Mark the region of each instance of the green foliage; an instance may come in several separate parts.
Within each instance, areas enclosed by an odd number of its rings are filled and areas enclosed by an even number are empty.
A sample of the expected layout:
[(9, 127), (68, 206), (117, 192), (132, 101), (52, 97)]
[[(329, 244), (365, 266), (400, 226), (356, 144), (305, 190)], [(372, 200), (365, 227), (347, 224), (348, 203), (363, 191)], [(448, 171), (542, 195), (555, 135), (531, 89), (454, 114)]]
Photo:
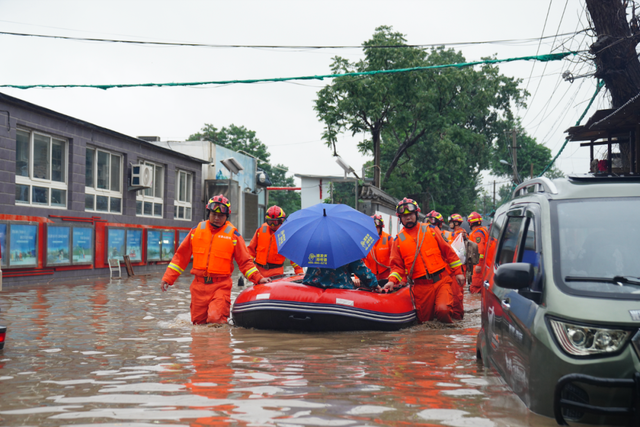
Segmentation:
[(332, 182), (331, 185), (332, 198), (332, 203), (337, 204), (343, 204), (347, 205), (351, 207), (355, 207), (355, 180), (350, 182)]
[[(280, 164), (273, 166), (269, 163), (270, 157), (269, 148), (257, 138), (255, 131), (248, 130), (243, 126), (237, 126), (232, 124), (228, 127), (217, 128), (210, 124), (205, 124), (201, 131), (190, 136), (187, 140), (192, 141), (204, 140), (210, 141), (220, 146), (255, 157), (258, 162), (258, 166), (263, 169), (272, 181), (272, 186), (279, 187), (291, 187), (296, 186), (293, 177), (286, 177), (287, 168)], [(279, 205), (288, 215), (300, 209), (301, 205), (300, 193), (293, 191), (269, 191), (268, 206)]]
[[(418, 200), (424, 212), (435, 208), (440, 212), (470, 211), (477, 196), (476, 188), (481, 170), (488, 168), (493, 154), (492, 145), (505, 127), (502, 122), (513, 122), (511, 109), (512, 105), (522, 105), (526, 93), (517, 88), (520, 81), (500, 75), (497, 66), (485, 65), (479, 68), (448, 68), (359, 77), (339, 77), (319, 92), (315, 107), (318, 116), (325, 124), (324, 139), (329, 147), (335, 145), (340, 132), (365, 133), (366, 139), (357, 145), (363, 154), (373, 154), (376, 137), (381, 141), (380, 165), (383, 173), (382, 188), (396, 198), (410, 196)], [(354, 63), (339, 57), (334, 58), (332, 68), (334, 73), (406, 68), (467, 62), (462, 54), (451, 49), (437, 48), (427, 52), (421, 49), (408, 46), (403, 35), (385, 26), (377, 28), (371, 40), (363, 44), (365, 59)], [(392, 49), (371, 48), (372, 45), (407, 46)]]
[[(533, 177), (539, 176), (552, 159), (551, 150), (542, 144), (538, 144), (535, 139), (527, 135), (520, 122), (503, 122), (505, 132), (499, 135), (493, 148), (493, 155), (490, 162), (491, 171), (495, 176), (513, 177), (513, 171), (510, 165), (501, 164), (499, 160), (504, 160), (510, 164), (513, 164), (512, 150), (513, 140), (512, 134), (509, 132), (512, 128), (516, 130), (516, 150), (517, 166), (519, 177), (523, 180), (527, 179), (531, 176), (532, 166), (533, 164)], [(565, 176), (564, 174), (553, 165), (544, 175), (551, 179)]]
[[(275, 191), (269, 191), (268, 204), (269, 206), (276, 205), (281, 207), (287, 215), (301, 209), (301, 197), (299, 192), (295, 191), (290, 191), (279, 190)], [(287, 177), (286, 174), (287, 170), (284, 165), (279, 164), (273, 167), (269, 165), (261, 164), (261, 166), (267, 173), (271, 179), (273, 186), (280, 187), (295, 187), (295, 182), (293, 177)]]

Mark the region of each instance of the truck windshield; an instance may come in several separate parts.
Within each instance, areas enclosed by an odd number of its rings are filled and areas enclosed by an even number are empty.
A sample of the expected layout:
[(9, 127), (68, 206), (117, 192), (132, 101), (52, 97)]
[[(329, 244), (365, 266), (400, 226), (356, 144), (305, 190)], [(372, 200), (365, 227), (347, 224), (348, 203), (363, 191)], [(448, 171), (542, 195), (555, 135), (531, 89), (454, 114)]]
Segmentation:
[[(614, 198), (562, 201), (556, 202), (556, 213), (552, 230), (557, 230), (557, 238), (553, 246), (560, 259), (559, 277), (567, 287), (580, 291), (611, 294), (636, 294), (640, 299), (640, 287), (632, 285), (640, 275), (640, 202), (638, 198)], [(630, 278), (627, 282), (620, 279), (612, 280), (617, 277)]]

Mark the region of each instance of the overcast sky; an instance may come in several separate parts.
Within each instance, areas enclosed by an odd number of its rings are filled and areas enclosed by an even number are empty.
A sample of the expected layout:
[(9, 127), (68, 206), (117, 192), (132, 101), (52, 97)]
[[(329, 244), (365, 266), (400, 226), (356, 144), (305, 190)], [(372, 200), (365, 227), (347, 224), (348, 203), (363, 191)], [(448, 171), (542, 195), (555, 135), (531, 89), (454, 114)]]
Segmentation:
[[(0, 31), (72, 37), (227, 45), (313, 46), (358, 46), (370, 38), (379, 25), (390, 25), (414, 45), (443, 44), (461, 51), (469, 62), (494, 54), (500, 59), (589, 48), (588, 36), (560, 36), (539, 41), (540, 37), (575, 32), (589, 26), (583, 0), (456, 0), (387, 1), (365, 0), (308, 1), (89, 0), (0, 0)], [(188, 87), (130, 88), (104, 90), (87, 88), (41, 89), (0, 89), (4, 93), (131, 136), (159, 136), (163, 140), (179, 141), (200, 130), (206, 122), (219, 128), (233, 124), (253, 130), (270, 151), (272, 163), (286, 164), (291, 173), (343, 174), (321, 139), (323, 128), (313, 109), (317, 91), (331, 81), (327, 80)], [(174, 47), (38, 38), (0, 34), (2, 61), (0, 85), (53, 84), (90, 84), (194, 82), (287, 77), (330, 74), (331, 58), (338, 55), (353, 61), (362, 58), (362, 49), (284, 49), (212, 47)], [(572, 59), (547, 63), (517, 62), (499, 65), (502, 74), (524, 79), (522, 84), (534, 97), (529, 99), (529, 109), (518, 112), (528, 133), (550, 148), (554, 157), (564, 142), (566, 129), (575, 125), (595, 90), (595, 79), (578, 77), (592, 71), (592, 65)], [(566, 173), (587, 173), (589, 150), (570, 142), (556, 164)], [(339, 140), (338, 153), (358, 171), (367, 159), (358, 153), (350, 134)], [(600, 95), (582, 123), (597, 109), (610, 108), (604, 95)], [(577, 77), (573, 83), (562, 80), (561, 73), (569, 69)]]

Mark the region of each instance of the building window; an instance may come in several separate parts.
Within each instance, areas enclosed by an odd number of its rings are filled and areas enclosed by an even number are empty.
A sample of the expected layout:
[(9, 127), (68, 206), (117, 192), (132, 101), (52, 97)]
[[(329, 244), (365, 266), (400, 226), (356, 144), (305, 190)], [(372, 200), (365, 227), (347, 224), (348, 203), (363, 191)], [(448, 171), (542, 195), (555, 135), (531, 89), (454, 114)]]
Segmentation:
[(183, 220), (191, 220), (192, 214), (192, 192), (193, 174), (180, 170), (176, 170), (176, 197), (174, 201), (174, 219)]
[(85, 172), (85, 211), (113, 213), (118, 214), (122, 214), (122, 201), (123, 197), (122, 188), (122, 155), (110, 152), (93, 147), (86, 147)]
[(145, 161), (144, 164), (152, 167), (153, 171), (153, 179), (151, 187), (137, 191), (136, 202), (136, 216), (163, 217), (163, 194), (164, 168), (160, 165)]
[(16, 179), (15, 200), (17, 204), (45, 207), (67, 208), (67, 141), (41, 133), (17, 129), (16, 134)]

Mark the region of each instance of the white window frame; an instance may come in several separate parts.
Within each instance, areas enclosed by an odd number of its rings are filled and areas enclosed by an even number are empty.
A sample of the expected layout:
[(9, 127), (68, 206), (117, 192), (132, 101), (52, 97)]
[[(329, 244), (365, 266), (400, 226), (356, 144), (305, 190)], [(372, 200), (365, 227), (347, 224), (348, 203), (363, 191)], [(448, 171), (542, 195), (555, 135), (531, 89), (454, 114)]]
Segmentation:
[[(164, 165), (147, 161), (141, 161), (144, 165), (152, 166), (153, 172), (153, 183), (151, 188), (141, 189), (136, 192), (136, 216), (156, 218), (164, 218), (165, 209), (164, 204), (164, 177), (166, 172), (166, 168)], [(149, 203), (151, 206), (151, 214), (145, 214), (145, 207)], [(160, 215), (156, 215), (156, 209), (159, 205), (161, 209)]]
[[(193, 211), (192, 207), (193, 193), (193, 185), (194, 173), (178, 169), (176, 171), (175, 187), (174, 210), (174, 219), (177, 220), (189, 221), (192, 219)], [(181, 194), (182, 179), (184, 179), (184, 194)]]
[[(86, 186), (86, 168), (85, 171), (85, 211), (90, 212), (115, 214), (122, 215), (124, 208), (123, 185), (123, 154), (110, 151), (94, 146), (87, 145), (86, 150), (94, 150), (93, 157), (93, 161), (92, 186)], [(97, 179), (98, 181), (98, 156), (100, 152), (109, 155), (109, 163), (107, 168), (108, 172), (108, 176), (107, 181), (110, 188), (104, 189), (98, 188)], [(112, 160), (117, 156), (119, 163), (119, 172), (118, 181), (119, 191), (111, 190), (112, 179), (111, 175), (112, 171)], [(97, 197), (108, 197), (107, 204), (108, 210), (97, 210)], [(112, 198), (120, 199), (120, 211), (111, 211), (111, 202)], [(86, 195), (93, 195), (93, 208), (87, 208), (86, 203)], [(86, 164), (86, 153), (85, 155), (85, 166)]]
[[(17, 192), (18, 185), (23, 185), (28, 187), (28, 201), (15, 200), (15, 204), (19, 205), (52, 209), (67, 209), (68, 197), (68, 175), (69, 161), (68, 157), (69, 147), (69, 141), (67, 139), (36, 131), (19, 128), (16, 131), (16, 146), (19, 132), (28, 134), (28, 156), (27, 175), (25, 176), (16, 173), (15, 180)], [(34, 176), (34, 142), (36, 133), (39, 136), (49, 139), (48, 148), (48, 178), (38, 178)], [(53, 171), (53, 149), (54, 141), (62, 144), (62, 158), (63, 164), (60, 171), (62, 175), (62, 181), (56, 181), (52, 179)], [(43, 188), (47, 190), (47, 203), (33, 201), (33, 191), (34, 187)], [(64, 191), (63, 203), (57, 204), (52, 204), (52, 190), (57, 190)], [(16, 156), (17, 154), (17, 145), (16, 147)]]

